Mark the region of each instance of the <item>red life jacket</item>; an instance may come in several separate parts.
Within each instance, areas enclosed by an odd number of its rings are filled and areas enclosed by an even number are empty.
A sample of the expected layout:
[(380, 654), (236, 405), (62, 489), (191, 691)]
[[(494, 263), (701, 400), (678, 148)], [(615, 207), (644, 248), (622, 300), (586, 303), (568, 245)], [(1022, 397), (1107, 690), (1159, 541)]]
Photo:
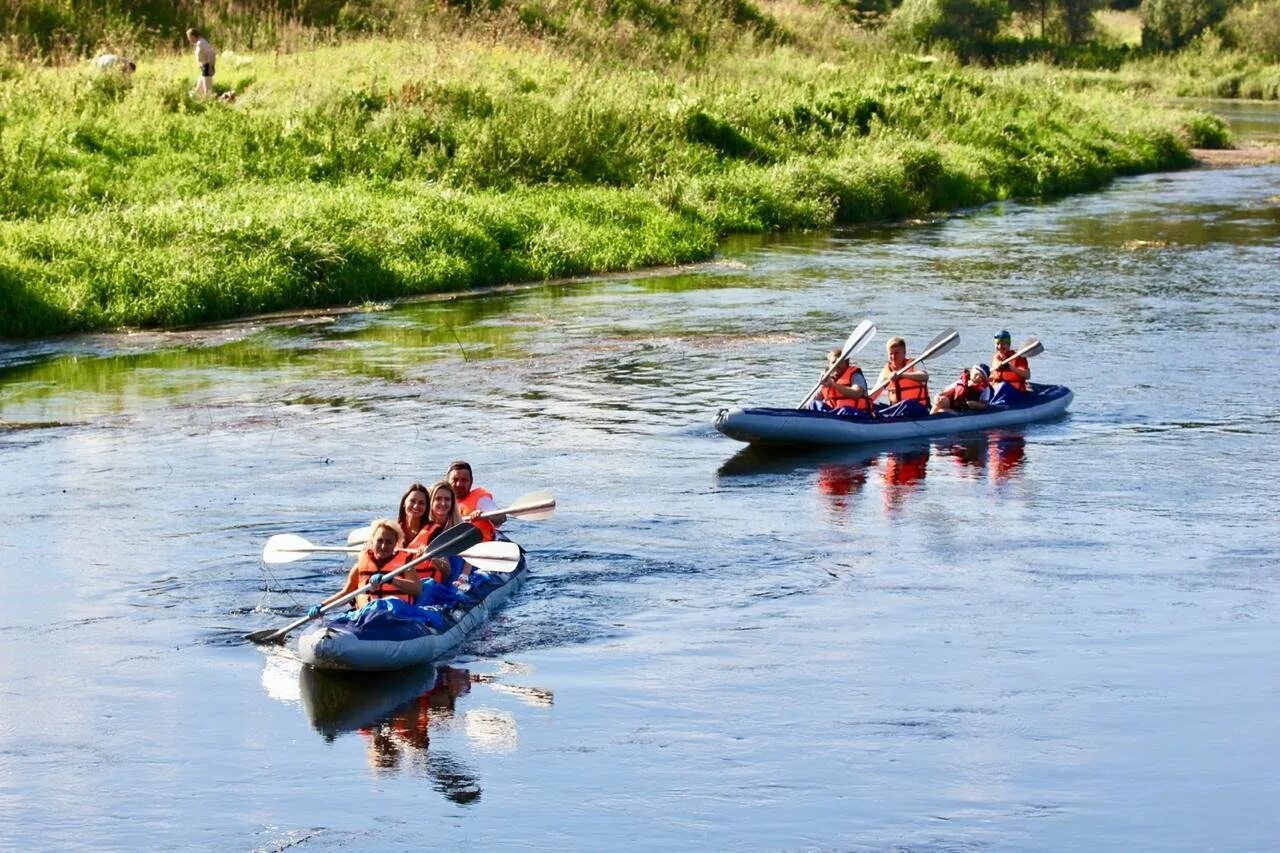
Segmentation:
[[(1026, 357), (1018, 356), (1010, 360), (992, 371), (991, 382), (1007, 382), (1020, 391), (1026, 391), (1026, 381), (1011, 369), (1015, 367), (1030, 371)], [(993, 358), (993, 363), (999, 361), (1000, 357), (997, 353)]]
[[(458, 507), (460, 515), (464, 518), (471, 513), (476, 511), (478, 502), (485, 498), (492, 500), (493, 496), (487, 490), (473, 486), (465, 498), (458, 499)], [(489, 520), (477, 519), (472, 522), (482, 533), (486, 541), (493, 541), (496, 536), (496, 528)]]
[[(901, 376), (890, 380), (889, 389), (889, 398), (890, 404), (895, 404), (904, 400), (914, 400), (928, 406), (930, 397), (927, 383)], [(886, 363), (887, 370), (892, 373), (894, 369)]]
[[(379, 564), (370, 550), (366, 549), (360, 555), (355, 567), (358, 574), (358, 586), (367, 585), (373, 574), (393, 571), (407, 562), (408, 556), (402, 552), (396, 552), (391, 557)], [(414, 596), (402, 591), (392, 583), (388, 582), (356, 599), (358, 606), (362, 606), (372, 600), (383, 598), (398, 598), (409, 603), (414, 603)]]
[[(428, 547), (433, 539), (445, 529), (443, 525), (427, 521), (419, 533), (407, 547), (410, 551)], [(418, 565), (419, 576), (424, 580), (430, 578), (439, 583), (444, 583), (446, 573), (428, 561)]]
[[(833, 411), (842, 407), (847, 407), (856, 411), (871, 413), (871, 400), (866, 396), (855, 398), (847, 397), (835, 388), (823, 387), (820, 390), (820, 400)], [(854, 376), (863, 376), (859, 366), (853, 363), (834, 380), (837, 384), (847, 387), (855, 387)]]
[(967, 408), (967, 403), (980, 400), (983, 393), (988, 386), (985, 382), (978, 385), (969, 384), (969, 375), (966, 370), (958, 381), (940, 393), (952, 401), (954, 409), (959, 410)]

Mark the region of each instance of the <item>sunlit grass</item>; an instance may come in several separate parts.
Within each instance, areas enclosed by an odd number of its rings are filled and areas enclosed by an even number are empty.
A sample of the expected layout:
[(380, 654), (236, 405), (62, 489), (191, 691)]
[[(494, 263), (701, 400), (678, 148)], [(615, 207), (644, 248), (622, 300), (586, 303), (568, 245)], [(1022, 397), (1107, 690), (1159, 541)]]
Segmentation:
[[(733, 232), (805, 228), (900, 217), (1013, 197), (1046, 197), (1098, 187), (1117, 175), (1186, 165), (1188, 144), (1222, 144), (1221, 124), (1195, 112), (1156, 109), (1127, 95), (1079, 86), (1044, 66), (992, 72), (897, 56), (866, 35), (834, 62), (832, 46), (744, 41), (697, 62), (625, 62), (615, 53), (558, 52), (532, 37), (496, 39), (441, 32), (429, 39), (359, 41), (293, 54), (223, 52), (216, 83), (239, 93), (235, 104), (192, 101), (189, 57), (157, 57), (143, 62), (131, 83), (81, 67), (54, 69), (7, 64), (0, 97), (0, 336), (32, 335), (124, 325), (182, 325), (289, 307), (341, 304), (494, 283), (681, 262), (709, 257), (719, 236)], [(797, 5), (794, 19), (821, 13)]]

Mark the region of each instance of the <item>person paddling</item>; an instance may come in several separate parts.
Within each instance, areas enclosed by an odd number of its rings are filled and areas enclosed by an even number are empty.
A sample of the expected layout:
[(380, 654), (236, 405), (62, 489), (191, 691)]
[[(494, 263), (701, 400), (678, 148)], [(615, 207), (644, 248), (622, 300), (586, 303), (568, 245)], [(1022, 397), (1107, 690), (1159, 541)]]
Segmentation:
[(1028, 359), (1022, 356), (1015, 357), (1011, 344), (1011, 336), (1009, 331), (1001, 330), (994, 335), (995, 351), (992, 362), (991, 383), (1005, 383), (1017, 391), (1025, 393), (1031, 375)]
[(490, 519), (481, 519), (476, 517), (481, 513), (491, 511), (497, 508), (492, 493), (474, 485), (472, 466), (464, 460), (457, 460), (451, 463), (446, 473), (446, 479), (457, 499), (459, 513), (463, 519), (476, 525), (484, 535), (488, 542), (496, 538), (497, 530), (505, 520), (505, 516), (496, 516)]
[(894, 337), (887, 342), (886, 347), (888, 359), (879, 376), (878, 385), (888, 382), (889, 401), (890, 405), (906, 402), (917, 404), (927, 412), (930, 400), (928, 388), (928, 373), (923, 367), (917, 366), (910, 370), (895, 377), (894, 373), (904, 367), (908, 362), (906, 342), (902, 337)]
[(373, 585), (370, 591), (357, 597), (356, 606), (362, 607), (369, 602), (382, 598), (397, 598), (413, 604), (422, 590), (422, 582), (415, 569), (411, 568), (383, 583), (383, 575), (402, 566), (409, 559), (405, 553), (397, 551), (397, 546), (403, 539), (403, 532), (398, 523), (386, 518), (373, 521), (367, 545), (349, 572), (343, 589), (308, 610), (308, 616), (314, 618), (320, 614), (322, 608), (368, 584)]
[(936, 414), (949, 411), (974, 411), (987, 408), (991, 393), (988, 380), (989, 372), (986, 364), (977, 364), (970, 368), (963, 370), (960, 380), (937, 394), (931, 414)]
[(843, 353), (838, 348), (828, 351), (828, 376), (821, 381), (817, 398), (809, 405), (810, 409), (850, 416), (870, 416), (873, 412), (866, 379), (859, 365), (841, 357)]

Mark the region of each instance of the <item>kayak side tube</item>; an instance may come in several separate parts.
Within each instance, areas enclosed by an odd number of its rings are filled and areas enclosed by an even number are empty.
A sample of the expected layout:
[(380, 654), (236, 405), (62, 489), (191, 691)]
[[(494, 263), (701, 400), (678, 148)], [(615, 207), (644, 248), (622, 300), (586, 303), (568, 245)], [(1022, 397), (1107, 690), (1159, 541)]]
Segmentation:
[(522, 585), (527, 575), (527, 565), (523, 555), (517, 566), (502, 583), (490, 589), (481, 600), (457, 616), (446, 630), (437, 632), (423, 625), (417, 634), (408, 638), (391, 640), (361, 638), (359, 631), (338, 624), (318, 623), (299, 636), (298, 653), (302, 662), (316, 669), (374, 672), (392, 671), (439, 660), (455, 649)]
[(1064, 386), (1032, 385), (1032, 393), (1015, 405), (995, 406), (978, 412), (946, 413), (910, 418), (875, 419), (846, 417), (829, 413), (795, 409), (763, 408), (734, 408), (719, 411), (714, 427), (728, 437), (748, 443), (791, 445), (846, 445), (935, 436), (1019, 425), (1048, 420), (1063, 415), (1073, 399), (1072, 391)]

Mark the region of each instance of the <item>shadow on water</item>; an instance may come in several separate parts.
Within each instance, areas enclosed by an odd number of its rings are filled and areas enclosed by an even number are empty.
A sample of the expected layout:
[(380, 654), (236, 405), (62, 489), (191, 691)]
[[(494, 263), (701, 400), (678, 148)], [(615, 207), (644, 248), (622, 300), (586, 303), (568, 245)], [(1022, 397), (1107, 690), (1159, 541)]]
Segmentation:
[(403, 771), (430, 778), (435, 788), (448, 799), (462, 805), (480, 800), (481, 789), (477, 774), (449, 753), (429, 748), (432, 729), (454, 719), (458, 697), (470, 692), (472, 682), (480, 680), (466, 669), (427, 665), (389, 673), (331, 673), (302, 667), (298, 678), (302, 703), (313, 727), (330, 743), (347, 732), (356, 732), (366, 741), (366, 756), (372, 770), (379, 772)]

